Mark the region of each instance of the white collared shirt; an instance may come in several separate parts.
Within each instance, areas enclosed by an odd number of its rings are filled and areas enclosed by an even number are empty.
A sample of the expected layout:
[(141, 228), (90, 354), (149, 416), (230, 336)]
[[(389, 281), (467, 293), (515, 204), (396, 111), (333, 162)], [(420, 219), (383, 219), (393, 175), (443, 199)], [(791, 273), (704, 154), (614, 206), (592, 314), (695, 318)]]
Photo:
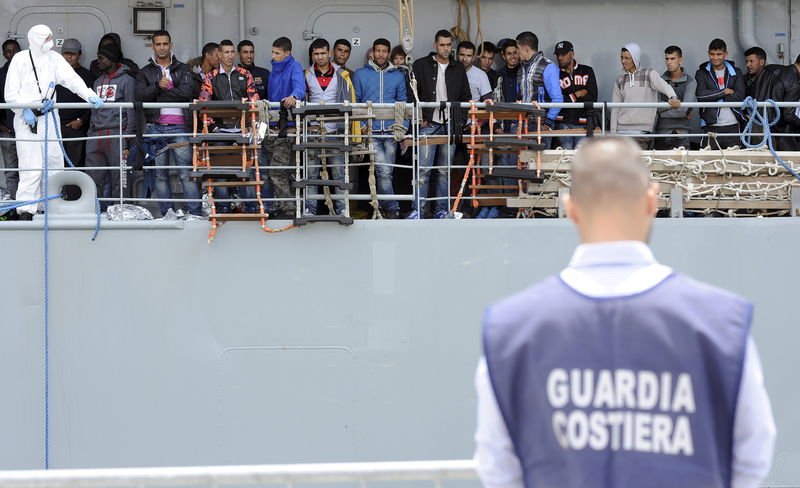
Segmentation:
[[(671, 268), (658, 263), (647, 245), (638, 241), (619, 241), (606, 243), (584, 244), (577, 247), (567, 268), (559, 276), (570, 287), (582, 294), (593, 297), (610, 297), (623, 296), (648, 290), (662, 281), (672, 273)], [(760, 360), (753, 338), (749, 336), (734, 423), (734, 435), (732, 488), (755, 488), (769, 473), (775, 441), (776, 430), (769, 400), (764, 384)], [(478, 400), (478, 423), (475, 435), (476, 445), (475, 457), (478, 474), (486, 488), (523, 488), (522, 470), (490, 383), (486, 362), (483, 356), (479, 361), (475, 377)]]

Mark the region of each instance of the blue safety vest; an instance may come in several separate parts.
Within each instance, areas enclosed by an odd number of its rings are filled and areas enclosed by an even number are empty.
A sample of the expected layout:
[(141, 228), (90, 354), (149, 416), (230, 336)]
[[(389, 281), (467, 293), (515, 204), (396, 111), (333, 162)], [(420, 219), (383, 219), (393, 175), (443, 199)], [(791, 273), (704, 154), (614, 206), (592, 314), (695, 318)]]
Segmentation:
[(579, 294), (556, 276), (491, 306), (486, 314), (484, 326), (484, 351), (495, 396), (522, 468), (526, 488), (557, 487), (730, 487), (732, 472), (733, 426), (751, 315), (751, 305), (737, 296), (679, 274), (672, 274), (658, 285), (642, 293), (622, 297), (594, 298)]

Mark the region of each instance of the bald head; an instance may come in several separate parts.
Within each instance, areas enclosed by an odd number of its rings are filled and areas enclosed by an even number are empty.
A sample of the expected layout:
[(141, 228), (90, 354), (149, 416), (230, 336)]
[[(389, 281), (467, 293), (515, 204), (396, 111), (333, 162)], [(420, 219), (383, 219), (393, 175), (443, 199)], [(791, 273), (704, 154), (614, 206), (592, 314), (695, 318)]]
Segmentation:
[(583, 243), (635, 240), (647, 242), (658, 205), (659, 189), (657, 183), (650, 183), (650, 175), (637, 145), (628, 139), (613, 137), (597, 137), (585, 141), (579, 147), (572, 162), (572, 186), (568, 195), (564, 195), (564, 203), (567, 214), (577, 226)]
[(578, 149), (572, 162), (572, 186), (570, 190), (571, 199), (575, 205), (586, 210), (599, 211), (613, 207), (626, 207), (644, 198), (650, 185), (650, 174), (644, 163), (639, 147), (628, 139), (616, 137), (596, 137), (585, 141)]

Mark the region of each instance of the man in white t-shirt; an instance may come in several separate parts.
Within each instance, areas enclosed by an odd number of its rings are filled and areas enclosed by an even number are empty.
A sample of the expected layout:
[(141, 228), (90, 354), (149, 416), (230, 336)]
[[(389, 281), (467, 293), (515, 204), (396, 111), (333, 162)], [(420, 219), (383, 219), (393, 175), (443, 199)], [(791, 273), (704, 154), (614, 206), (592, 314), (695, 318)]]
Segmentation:
[(469, 83), (472, 100), (476, 102), (492, 98), (492, 88), (487, 73), (473, 65), (476, 49), (475, 45), (469, 41), (463, 41), (458, 45), (457, 52), (457, 59), (463, 66), (466, 71)]
[[(714, 39), (710, 44), (708, 50), (709, 61), (701, 64), (695, 75), (697, 86), (696, 94), (698, 102), (742, 102), (746, 95), (746, 83), (741, 70), (733, 62), (726, 59), (728, 54), (726, 44), (722, 39)], [(740, 116), (738, 109), (721, 107), (719, 108), (704, 108), (700, 110), (702, 128), (705, 133), (728, 134), (736, 134), (740, 132), (739, 120)], [(710, 138), (704, 137), (701, 143), (702, 147), (709, 146), (713, 149), (725, 148), (741, 144), (739, 135), (717, 137), (715, 142)]]
[[(417, 84), (417, 94), (420, 102), (468, 102), (471, 97), (468, 78), (462, 65), (451, 57), (453, 37), (449, 31), (442, 29), (436, 33), (433, 44), (434, 52), (415, 61), (412, 68)], [(412, 212), (405, 218), (418, 219), (423, 217), (424, 205), (427, 199), (432, 170), (435, 165), (434, 204), (434, 217), (443, 218), (448, 216), (449, 199), (448, 186), (449, 166), (455, 145), (451, 144), (425, 144), (419, 147), (419, 179), (416, 183), (416, 195)], [(448, 134), (449, 111), (441, 108), (423, 108), (419, 134), (425, 139), (429, 136), (443, 136)]]

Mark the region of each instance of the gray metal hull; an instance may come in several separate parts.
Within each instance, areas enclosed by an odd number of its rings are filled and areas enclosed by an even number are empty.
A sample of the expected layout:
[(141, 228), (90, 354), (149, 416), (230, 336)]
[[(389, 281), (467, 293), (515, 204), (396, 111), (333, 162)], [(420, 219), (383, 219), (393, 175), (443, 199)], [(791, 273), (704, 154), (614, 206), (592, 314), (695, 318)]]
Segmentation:
[[(471, 379), (480, 353), (479, 332), (483, 309), (492, 302), (563, 268), (578, 238), (567, 219), (515, 221), (361, 221), (348, 228), (318, 224), (276, 235), (265, 235), (256, 224), (225, 224), (212, 245), (206, 244), (207, 222), (187, 222), (183, 228), (140, 230), (105, 229), (93, 243), (90, 230), (50, 230), (50, 467), (88, 467), (317, 462), (464, 458), (472, 456), (475, 400)], [(792, 257), (795, 242), (800, 241), (800, 221), (788, 218), (767, 219), (678, 219), (657, 221), (651, 243), (657, 257), (665, 264), (749, 297), (756, 305), (754, 329), (779, 430), (776, 462), (768, 484), (797, 484), (800, 479), (797, 360), (800, 333), (794, 313), (800, 264)], [(31, 230), (0, 230), (0, 250), (6, 266), (0, 334), (0, 381), (5, 401), (0, 402), (0, 468), (34, 468), (43, 466), (44, 438), (42, 277), (42, 232)]]

